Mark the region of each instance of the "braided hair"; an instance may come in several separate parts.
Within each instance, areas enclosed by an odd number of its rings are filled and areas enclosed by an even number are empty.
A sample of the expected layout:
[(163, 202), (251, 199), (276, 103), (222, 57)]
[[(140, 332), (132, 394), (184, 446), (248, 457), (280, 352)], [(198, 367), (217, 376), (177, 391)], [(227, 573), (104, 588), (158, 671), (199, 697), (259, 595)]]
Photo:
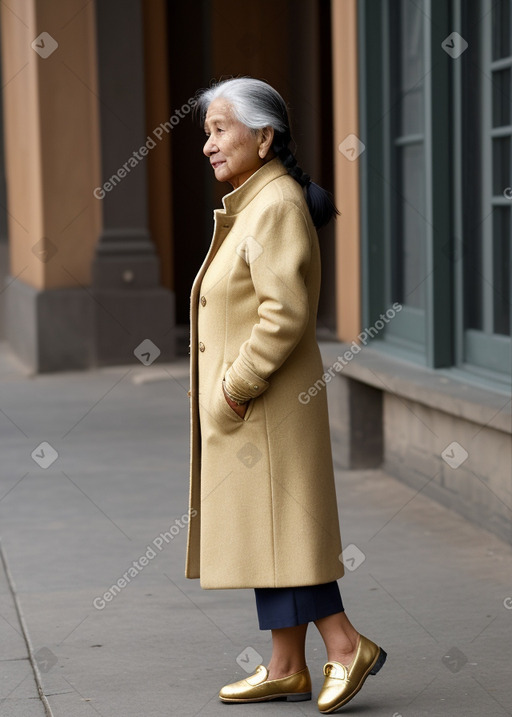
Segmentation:
[(220, 97), (230, 101), (235, 117), (253, 131), (271, 126), (274, 130), (273, 150), (291, 176), (299, 183), (306, 193), (306, 201), (315, 227), (319, 228), (325, 225), (340, 212), (336, 208), (331, 194), (314, 182), (298, 165), (295, 157), (289, 146), (292, 141), (289, 119), (286, 104), (280, 94), (266, 82), (248, 77), (224, 80), (197, 94), (197, 103), (203, 121), (210, 103)]

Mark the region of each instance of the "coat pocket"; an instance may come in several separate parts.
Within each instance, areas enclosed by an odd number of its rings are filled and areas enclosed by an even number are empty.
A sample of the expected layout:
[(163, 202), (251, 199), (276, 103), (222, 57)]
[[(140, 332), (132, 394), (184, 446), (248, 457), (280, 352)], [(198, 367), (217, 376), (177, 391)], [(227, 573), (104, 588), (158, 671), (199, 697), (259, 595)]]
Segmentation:
[(217, 406), (220, 402), (220, 413), (228, 419), (236, 423), (242, 424), (248, 420), (252, 412), (255, 399), (248, 400), (247, 408), (243, 418), (238, 415), (228, 403), (225, 397), (221, 381), (220, 388), (216, 392), (216, 396)]

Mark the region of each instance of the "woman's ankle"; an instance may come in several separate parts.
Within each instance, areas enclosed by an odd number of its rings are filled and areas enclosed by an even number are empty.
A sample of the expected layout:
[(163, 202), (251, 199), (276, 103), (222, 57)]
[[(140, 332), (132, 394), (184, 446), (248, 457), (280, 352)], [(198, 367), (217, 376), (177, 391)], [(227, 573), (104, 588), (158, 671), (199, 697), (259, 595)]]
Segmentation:
[(286, 658), (279, 659), (271, 658), (267, 668), (269, 674), (268, 678), (269, 680), (280, 679), (292, 675), (305, 669), (306, 665), (305, 657), (300, 660), (295, 659), (293, 660)]
[(352, 662), (357, 652), (360, 636), (358, 632), (356, 638), (345, 636), (342, 641), (326, 645), (328, 661), (336, 661), (347, 666)]

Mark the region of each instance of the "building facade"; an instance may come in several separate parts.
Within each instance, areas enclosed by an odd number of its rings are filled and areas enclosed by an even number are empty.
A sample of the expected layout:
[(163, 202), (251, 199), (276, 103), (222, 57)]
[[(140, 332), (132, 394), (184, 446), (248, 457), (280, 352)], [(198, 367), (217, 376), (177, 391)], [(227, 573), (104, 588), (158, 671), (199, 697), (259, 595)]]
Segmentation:
[(215, 185), (202, 153), (203, 133), (193, 114), (194, 93), (215, 79), (248, 74), (268, 80), (289, 101), (298, 161), (321, 185), (332, 187), (341, 216), (320, 234), (323, 263), (323, 284), (318, 324), (326, 370), (322, 381), (301, 398), (314, 401), (315, 391), (329, 390), (335, 439), (343, 443), (344, 468), (380, 467), (512, 542), (511, 380), (512, 104), (512, 13), (510, 0), (261, 0), (257, 2), (214, 0), (186, 4), (160, 0), (113, 0), (109, 3), (54, 0), (5, 1), (1, 16), (3, 150), (0, 154), (0, 202), (7, 208), (0, 228), (1, 336), (31, 373), (134, 363), (155, 351), (162, 362), (187, 353), (189, 289), (212, 236), (212, 212), (227, 189)]

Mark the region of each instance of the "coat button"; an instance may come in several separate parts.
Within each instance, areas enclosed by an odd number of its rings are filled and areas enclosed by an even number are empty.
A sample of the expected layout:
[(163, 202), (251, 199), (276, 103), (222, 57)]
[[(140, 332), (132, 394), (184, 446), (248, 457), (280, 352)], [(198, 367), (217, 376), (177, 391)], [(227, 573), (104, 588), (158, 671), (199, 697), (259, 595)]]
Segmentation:
[(199, 342), (199, 350), (202, 352), (206, 351), (205, 350), (205, 346), (203, 342)]
[(259, 386), (257, 385), (253, 385), (253, 389), (256, 390), (258, 390)]
[(203, 296), (201, 296), (200, 300), (201, 304), (203, 307), (205, 306), (207, 302), (205, 297)]

